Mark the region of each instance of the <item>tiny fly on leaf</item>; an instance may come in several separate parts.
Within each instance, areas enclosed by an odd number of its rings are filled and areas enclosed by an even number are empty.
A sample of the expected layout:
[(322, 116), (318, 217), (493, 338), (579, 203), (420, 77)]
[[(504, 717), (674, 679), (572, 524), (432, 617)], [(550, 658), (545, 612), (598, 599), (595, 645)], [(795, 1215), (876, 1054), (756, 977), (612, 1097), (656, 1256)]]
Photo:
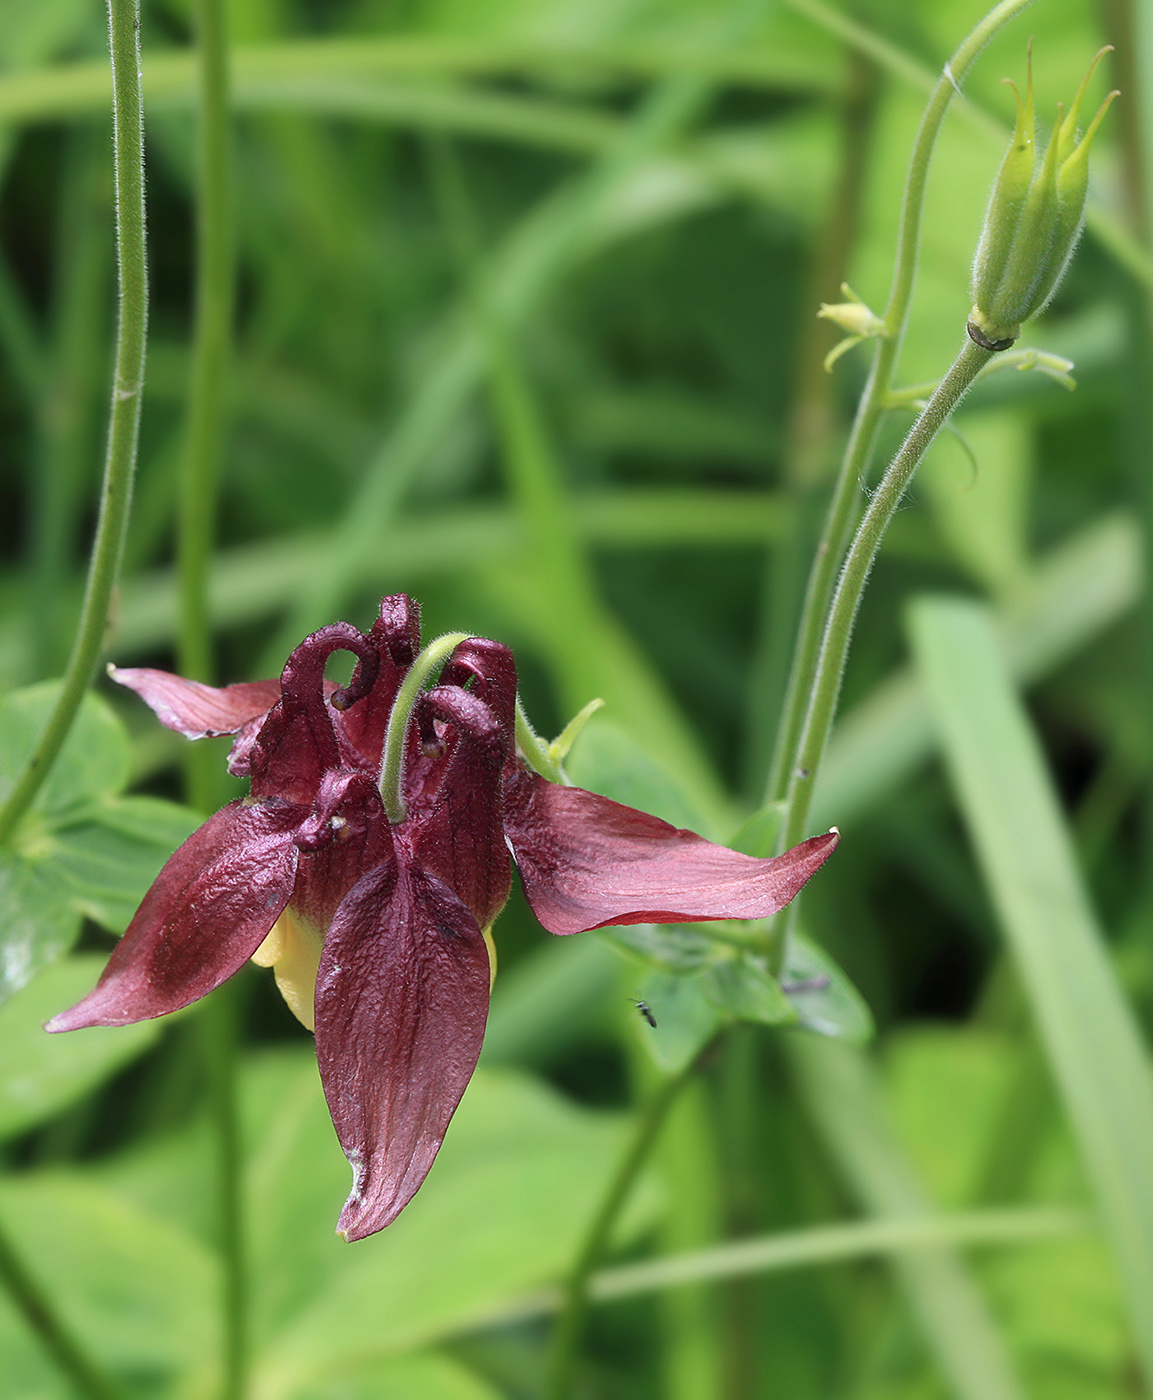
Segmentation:
[(657, 1025), (657, 1022), (650, 1006), (644, 1001), (633, 998), (633, 1002), (637, 1009), (649, 1026), (655, 1029)]

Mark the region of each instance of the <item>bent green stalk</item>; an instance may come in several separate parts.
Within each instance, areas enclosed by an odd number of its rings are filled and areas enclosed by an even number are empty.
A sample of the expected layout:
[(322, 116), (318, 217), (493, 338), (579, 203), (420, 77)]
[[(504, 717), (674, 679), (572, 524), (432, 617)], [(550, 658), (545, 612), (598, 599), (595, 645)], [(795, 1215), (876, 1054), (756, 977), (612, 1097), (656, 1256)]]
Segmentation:
[(131, 502), (143, 388), (147, 321), (147, 299), (142, 110), (140, 89), (139, 0), (108, 0), (113, 99), (113, 150), (116, 198), (116, 233), (119, 269), (119, 314), (107, 446), (97, 525), (79, 625), (58, 701), (34, 752), (0, 812), (0, 843), (8, 839), (36, 796), (62, 748), (99, 661), (110, 605), (119, 572)]
[(414, 705), (426, 681), (448, 658), (457, 645), (468, 638), (468, 633), (448, 633), (436, 639), (422, 650), (413, 663), (400, 686), (390, 714), (384, 741), (379, 786), (384, 807), (392, 823), (397, 825), (405, 820), (406, 809), (402, 791), (403, 765), (408, 727)]
[(893, 278), (884, 317), (888, 333), (879, 339), (870, 374), (861, 397), (810, 574), (774, 754), (764, 798), (765, 806), (785, 798), (795, 769), (829, 601), (852, 526), (859, 484), (866, 476), (909, 316), (925, 190), (932, 153), (953, 94), (982, 48), (1000, 28), (1025, 8), (1032, 0), (1003, 0), (971, 32), (946, 64), (926, 106), (910, 160), (898, 229)]
[(882, 478), (853, 538), (830, 606), (808, 696), (808, 702), (787, 794), (783, 845), (787, 848), (800, 840), (807, 821), (814, 786), (832, 726), (851, 635), (867, 579), (886, 530), (920, 461), (993, 352), (987, 351), (967, 337), (959, 353), (914, 424)]

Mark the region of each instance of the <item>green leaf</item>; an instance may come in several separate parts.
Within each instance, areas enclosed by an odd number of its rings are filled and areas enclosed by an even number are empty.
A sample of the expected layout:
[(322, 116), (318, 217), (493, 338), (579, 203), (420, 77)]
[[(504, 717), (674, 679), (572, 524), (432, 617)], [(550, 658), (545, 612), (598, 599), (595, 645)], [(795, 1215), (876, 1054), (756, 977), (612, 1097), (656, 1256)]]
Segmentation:
[[(181, 1230), (144, 1213), (103, 1190), (69, 1173), (39, 1173), (0, 1180), (0, 1218), (20, 1253), (50, 1290), (54, 1305), (82, 1344), (107, 1366), (133, 1375), (157, 1371), (181, 1374), (216, 1353), (216, 1269), (209, 1252)], [(11, 1306), (0, 1296), (0, 1315)], [(7, 1329), (0, 1319), (0, 1337)]]
[(1077, 868), (1074, 852), (1037, 743), (1007, 673), (989, 617), (979, 606), (960, 599), (921, 599), (911, 612), (912, 637), (961, 807), (1003, 927), (1017, 961), (1111, 1241), (1140, 1355), (1153, 1375), (1153, 1085), (1147, 1054), (1134, 1015), (1121, 992)]
[(155, 1021), (117, 1028), (98, 1027), (50, 1036), (43, 1031), (44, 1022), (85, 995), (96, 982), (105, 960), (94, 955), (63, 960), (41, 972), (34, 982), (0, 1008), (0, 1138), (8, 1137), (44, 1122), (98, 1086), (150, 1046), (160, 1031)]
[[(104, 795), (121, 791), (128, 779), (131, 749), (123, 727), (106, 702), (90, 693), (84, 700), (57, 761), (34, 802), (32, 811), (55, 819), (75, 813)], [(0, 700), (0, 802), (5, 798), (22, 773), (41, 736), (60, 689), (59, 681), (41, 683), (12, 693)]]
[(757, 959), (747, 954), (726, 950), (724, 954), (701, 973), (701, 986), (705, 997), (728, 1019), (775, 1025), (798, 1021), (798, 1013), (777, 982)]
[[(85, 915), (115, 932), (123, 931), (166, 858), (193, 831), (198, 819), (189, 810), (158, 799), (116, 796), (128, 778), (130, 745), (122, 724), (104, 702), (89, 694), (84, 701), (57, 762), (34, 803), (17, 828), (11, 846), (0, 851), (0, 1003), (73, 946)], [(52, 681), (10, 694), (0, 701), (0, 800), (22, 773), (60, 686)]]
[[(619, 1117), (579, 1110), (539, 1083), (509, 1071), (478, 1071), (460, 1107), (429, 1178), (397, 1222), (380, 1235), (351, 1247), (334, 1237), (335, 1221), (351, 1177), (333, 1136), (311, 1053), (270, 1057), (247, 1076), (244, 1100), (250, 1140), (253, 1274), (260, 1282), (257, 1319), (260, 1337), (257, 1390), (269, 1400), (294, 1394), (301, 1383), (323, 1377), (344, 1358), (386, 1356), (428, 1343), (500, 1310), (523, 1293), (561, 1275), (618, 1160), (626, 1127)], [(630, 1229), (652, 1212), (643, 1192)]]
[(657, 1024), (655, 1029), (637, 1018), (643, 1041), (657, 1063), (670, 1074), (677, 1073), (689, 1065), (719, 1030), (726, 1017), (706, 991), (703, 973), (688, 975), (656, 970), (642, 982), (638, 998), (648, 1005)]
[(30, 981), (41, 968), (55, 961), (71, 948), (79, 934), (82, 919), (51, 861), (32, 861), (9, 850), (0, 849), (0, 915), (3, 921), (0, 931), (0, 1004)]
[(447, 1357), (425, 1353), (392, 1357), (359, 1366), (346, 1367), (336, 1364), (329, 1375), (306, 1380), (284, 1393), (287, 1400), (416, 1400), (501, 1400), (499, 1393), (474, 1373)]
[(698, 925), (666, 925), (638, 924), (612, 927), (597, 931), (600, 936), (630, 956), (668, 971), (684, 974), (700, 971), (715, 956), (716, 944)]
[(785, 971), (782, 981), (787, 996), (797, 1013), (801, 1027), (820, 1035), (839, 1039), (855, 1044), (863, 1044), (872, 1038), (875, 1028), (871, 1012), (855, 986), (825, 950), (798, 930), (791, 938)]
[(83, 913), (113, 932), (123, 932), (166, 860), (202, 821), (192, 809), (159, 799), (139, 796), (112, 800), (91, 811), (91, 821), (59, 831), (56, 838), (56, 857), (73, 890), (75, 903)]

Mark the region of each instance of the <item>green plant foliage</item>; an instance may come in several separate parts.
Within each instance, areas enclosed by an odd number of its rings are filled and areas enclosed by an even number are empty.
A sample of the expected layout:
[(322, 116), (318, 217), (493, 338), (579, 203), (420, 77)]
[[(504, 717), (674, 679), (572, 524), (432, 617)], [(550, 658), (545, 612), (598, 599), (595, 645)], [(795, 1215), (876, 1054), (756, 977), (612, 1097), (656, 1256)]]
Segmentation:
[[(0, 1400), (651, 1400), (1134, 1400), (1151, 1389), (1148, 1032), (1153, 1013), (1148, 442), (1153, 441), (1149, 111), (1153, 41), (1148, 3), (1041, 0), (995, 34), (952, 90), (944, 68), (987, 0), (626, 0), (343, 0), (140, 0), (148, 207), (149, 339), (137, 472), (120, 579), (98, 643), (116, 665), (187, 669), (218, 685), (275, 676), (305, 633), (338, 617), (367, 628), (384, 592), (419, 598), (427, 637), (464, 630), (511, 645), (525, 712), (546, 741), (594, 696), (605, 700), (564, 761), (570, 781), (760, 857), (776, 851), (791, 817), (787, 795), (762, 807), (806, 586), (853, 418), (884, 354), (897, 354), (849, 484), (846, 539), (962, 343), (981, 219), (1009, 137), (1030, 35), (1040, 147), (1096, 50), (1112, 41), (1084, 102), (1124, 89), (1095, 138), (1085, 236), (1053, 304), (1022, 333), (1022, 359), (991, 362), (917, 468), (869, 575), (804, 836), (836, 826), (843, 839), (787, 921), (627, 927), (551, 940), (515, 889), (492, 934), (499, 954), (484, 1055), (426, 1184), (392, 1227), (351, 1247), (332, 1234), (349, 1182), (309, 1045), (258, 969), (179, 1021), (46, 1037), (40, 1023), (84, 994), (163, 863), (207, 809), (245, 791), (223, 774), (223, 744), (189, 750), (127, 694), (98, 680), (44, 786), (0, 854)], [(101, 489), (117, 279), (105, 8), (76, 0), (8, 3), (0, 39), (0, 799), (33, 752), (73, 645)], [(206, 298), (230, 329), (219, 414), (206, 393), (195, 325), (208, 289), (195, 263), (206, 216), (200, 62), (212, 12), (229, 31), (231, 199), (215, 232), (234, 258), (234, 301)], [(903, 340), (885, 316), (916, 133), (939, 82), (949, 100), (928, 170)], [(586, 1263), (589, 1302), (567, 1375), (549, 1393), (553, 1322)], [(875, 312), (871, 335), (822, 368), (840, 333), (815, 313), (846, 284)], [(206, 556), (208, 634), (189, 650), (188, 522)], [(968, 601), (919, 605), (913, 645), (901, 625), (908, 598), (945, 591)], [(1075, 389), (1040, 372), (1028, 349), (1073, 361)], [(204, 474), (177, 484), (199, 442)]]
[(155, 1041), (159, 1028), (155, 1022), (144, 1022), (129, 1028), (92, 1028), (75, 1036), (44, 1037), (43, 1023), (90, 991), (103, 967), (104, 959), (94, 956), (68, 957), (42, 970), (31, 985), (0, 1007), (0, 1139), (13, 1136), (47, 1121), (137, 1058)]
[[(85, 915), (114, 932), (121, 932), (169, 853), (198, 825), (193, 814), (169, 802), (120, 795), (129, 775), (130, 749), (124, 729), (105, 702), (89, 696), (59, 760), (6, 849), (0, 851), (0, 882), (5, 892), (6, 921), (0, 936), (0, 1002), (24, 985), (42, 968), (68, 951), (78, 936)], [(6, 795), (30, 758), (58, 689), (52, 682), (8, 694), (0, 703), (0, 792)]]

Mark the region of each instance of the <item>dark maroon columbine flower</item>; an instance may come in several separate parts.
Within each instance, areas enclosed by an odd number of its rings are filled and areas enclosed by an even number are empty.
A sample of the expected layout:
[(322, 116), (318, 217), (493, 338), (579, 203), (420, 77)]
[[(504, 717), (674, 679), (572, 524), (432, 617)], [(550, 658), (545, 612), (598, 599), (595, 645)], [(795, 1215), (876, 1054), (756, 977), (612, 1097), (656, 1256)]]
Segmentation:
[[(788, 903), (836, 846), (836, 834), (814, 837), (775, 859), (754, 859), (584, 790), (552, 784), (523, 765), (514, 749), (516, 669), (506, 646), (474, 637), (458, 641), (435, 687), (412, 700), (409, 692), (419, 675), (419, 617), (414, 603), (401, 595), (385, 599), (371, 633), (338, 622), (311, 635), (293, 652), (279, 680), (216, 688), (149, 669), (112, 671), (115, 679), (140, 693), (164, 724), (190, 738), (234, 732), (230, 771), (251, 777), (251, 793), (212, 816), (165, 864), (90, 996), (49, 1023), (51, 1031), (124, 1024), (176, 1011), (208, 993), (251, 959), (272, 967), (291, 1010), (315, 1033), (320, 1072), (334, 1125), (355, 1177), (337, 1228), (350, 1240), (368, 1236), (393, 1220), (425, 1178), (480, 1054), (491, 984), (487, 932), (510, 892), (510, 848), (530, 905), (545, 929), (561, 935), (613, 924), (767, 917)], [(323, 678), (326, 661), (337, 649), (353, 652), (358, 662), (348, 687), (338, 688)]]

